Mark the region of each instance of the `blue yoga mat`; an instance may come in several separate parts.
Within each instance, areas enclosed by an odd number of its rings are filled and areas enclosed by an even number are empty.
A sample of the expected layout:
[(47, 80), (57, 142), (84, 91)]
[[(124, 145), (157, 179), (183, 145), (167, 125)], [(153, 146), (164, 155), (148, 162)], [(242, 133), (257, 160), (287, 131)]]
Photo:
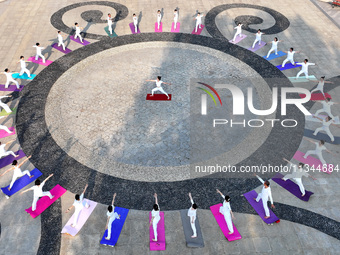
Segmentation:
[(266, 55), (262, 57), (265, 58), (263, 59), (269, 60), (267, 61), (281, 57), (286, 55), (287, 54), (281, 51), (278, 51), (278, 55), (275, 55), (275, 52), (272, 52), (268, 58), (268, 59), (266, 57)]
[(19, 76), (19, 73), (15, 73), (11, 76), (14, 78), (23, 79), (33, 80), (33, 78), (37, 75), (35, 74), (31, 74), (31, 78), (30, 79), (26, 73), (22, 74), (24, 75)]
[(11, 155), (9, 155), (5, 157), (0, 159), (0, 168), (2, 168), (12, 163), (14, 159), (15, 160), (18, 160), (26, 155), (24, 153), (22, 150), (20, 150), (13, 154), (19, 155), (19, 157), (15, 157)]
[(1, 188), (2, 192), (9, 197), (19, 191), (23, 188), (29, 184), (34, 181), (42, 175), (42, 173), (36, 168), (29, 173), (32, 175), (34, 175), (34, 177), (30, 178), (29, 176), (25, 175), (15, 181), (11, 190), (10, 191), (8, 190), (9, 186), (9, 185), (5, 187)]
[(100, 243), (100, 244), (112, 246), (115, 246), (118, 240), (119, 236), (121, 232), (126, 219), (129, 211), (129, 209), (119, 207), (115, 207), (114, 210), (119, 216), (120, 214), (120, 219), (115, 219), (117, 220), (113, 221), (111, 231), (111, 238), (110, 240), (106, 240), (105, 237), (107, 236), (108, 230), (105, 230), (105, 232)]
[(285, 70), (291, 69), (295, 68), (300, 67), (302, 66), (297, 64), (294, 66), (294, 65), (290, 63), (286, 63), (284, 67), (282, 69), (282, 65), (275, 66), (280, 70), (282, 71)]
[(314, 139), (319, 140), (323, 140), (328, 143), (335, 144), (340, 144), (340, 137), (338, 137), (334, 136), (334, 142), (332, 142), (330, 138), (325, 132), (321, 130), (316, 136), (314, 136), (314, 132), (313, 130), (305, 129), (304, 132), (304, 136)]

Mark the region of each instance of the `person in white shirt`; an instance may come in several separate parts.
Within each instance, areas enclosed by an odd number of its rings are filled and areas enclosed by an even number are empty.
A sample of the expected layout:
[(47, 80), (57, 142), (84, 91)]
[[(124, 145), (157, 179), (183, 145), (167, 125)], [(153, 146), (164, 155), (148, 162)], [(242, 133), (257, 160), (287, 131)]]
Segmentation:
[[(261, 33), (261, 29), (258, 29), (258, 32), (255, 34), (256, 36), (255, 40), (252, 46), (253, 49), (258, 41), (258, 43), (259, 47), (261, 44), (261, 38), (263, 34), (266, 34), (262, 32)], [(235, 38), (236, 40), (236, 37)]]
[(54, 174), (50, 174), (42, 183), (38, 178), (35, 182), (35, 184), (33, 187), (29, 188), (19, 194), (22, 194), (28, 191), (33, 190), (34, 194), (33, 192), (32, 212), (36, 210), (36, 205), (40, 197), (47, 196), (51, 199), (55, 198), (54, 197), (50, 192), (51, 191), (42, 191), (42, 189), (48, 179), (50, 179), (53, 175)]
[(282, 180), (286, 181), (289, 179), (294, 179), (297, 184), (298, 185), (301, 192), (302, 196), (305, 196), (305, 190), (304, 186), (302, 182), (302, 178), (303, 176), (307, 177), (311, 177), (314, 181), (315, 180), (317, 179), (312, 176), (305, 170), (304, 165), (303, 163), (299, 163), (298, 166), (287, 160), (288, 159), (283, 158), (283, 160), (290, 164), (293, 169), (293, 172), (283, 177)]
[(64, 51), (65, 51), (65, 47), (66, 48), (64, 43), (64, 39), (61, 33), (61, 31), (58, 31), (57, 40), (58, 38), (58, 47), (62, 46)]
[(88, 186), (88, 184), (87, 183), (81, 195), (77, 194), (76, 193), (74, 202), (71, 207), (68, 208), (65, 213), (67, 213), (74, 207), (75, 207), (74, 218), (73, 217), (73, 222), (71, 225), (71, 227), (76, 227), (78, 220), (79, 216), (81, 212), (85, 207), (87, 209), (91, 206), (85, 201), (84, 200), (84, 193), (85, 193)]
[(317, 91), (320, 91), (326, 99), (325, 95), (324, 90), (324, 84), (326, 83), (333, 84), (333, 82), (323, 80), (325, 79), (325, 76), (322, 76), (319, 81), (317, 87), (315, 89), (311, 90), (311, 93), (313, 93)]
[(11, 155), (16, 158), (17, 157), (18, 157), (20, 156), (13, 153), (15, 152), (11, 151), (7, 151), (5, 150), (5, 146), (6, 146), (11, 143), (15, 141), (16, 140), (12, 140), (8, 142), (4, 144), (3, 145), (0, 141), (0, 159), (6, 156)]
[(324, 146), (325, 142), (324, 140), (320, 140), (319, 142), (315, 142), (312, 140), (305, 137), (304, 138), (304, 139), (316, 145), (316, 146), (315, 150), (311, 150), (307, 151), (303, 157), (306, 159), (309, 155), (317, 155), (319, 159), (322, 163), (324, 166), (326, 163), (326, 162), (323, 157), (322, 152), (324, 150), (329, 153), (335, 156), (336, 156), (335, 154), (330, 151)]
[(291, 47), (289, 51), (285, 51), (283, 52), (287, 53), (287, 58), (283, 61), (282, 65), (282, 69), (288, 61), (290, 61), (292, 65), (296, 66), (296, 64), (294, 60), (294, 54), (296, 53), (300, 53), (300, 51), (294, 51), (293, 47), (292, 49)]
[(155, 95), (154, 94), (154, 92), (159, 91), (167, 96), (168, 100), (169, 99), (169, 95), (165, 92), (161, 86), (162, 82), (164, 84), (171, 85), (171, 83), (166, 83), (162, 81), (161, 80), (161, 76), (157, 76), (157, 80), (147, 80), (145, 81), (156, 82), (156, 88), (152, 89), (152, 94), (151, 96)]
[(237, 36), (241, 37), (242, 39), (242, 28), (243, 24), (239, 23), (238, 24), (235, 28), (234, 26), (234, 30), (236, 29), (235, 35), (234, 36), (232, 42), (235, 42)]
[(118, 215), (118, 213), (114, 211), (115, 207), (114, 206), (115, 196), (116, 198), (116, 193), (114, 193), (112, 202), (110, 206), (108, 206), (107, 218), (106, 227), (105, 229), (108, 229), (108, 233), (106, 237), (105, 238), (106, 240), (110, 240), (111, 238), (111, 234), (112, 224), (116, 219), (120, 219), (120, 215)]
[(154, 238), (152, 241), (157, 242), (158, 240), (157, 225), (161, 218), (160, 217), (160, 208), (158, 202), (157, 194), (155, 192), (154, 196), (155, 200), (155, 204), (153, 206), (153, 210), (151, 212), (151, 219), (149, 225), (150, 227), (151, 225), (153, 226)]
[(75, 40), (78, 36), (81, 42), (82, 43), (83, 43), (83, 39), (81, 35), (82, 34), (80, 34), (83, 29), (82, 26), (81, 28), (77, 22), (75, 24), (75, 34), (74, 38)]
[(283, 42), (283, 40), (281, 40), (279, 41), (277, 37), (276, 36), (272, 42), (268, 42), (272, 44), (271, 48), (268, 52), (267, 56), (265, 57), (268, 59), (270, 55), (273, 51), (275, 51), (275, 55), (278, 55), (278, 43), (281, 42)]
[(322, 104), (323, 106), (323, 108), (318, 110), (319, 111), (316, 111), (315, 115), (317, 116), (319, 114), (323, 112), (327, 113), (328, 115), (329, 116), (334, 119), (335, 118), (331, 112), (331, 105), (338, 104), (340, 103), (335, 102), (331, 102), (331, 99), (329, 98), (324, 99), (326, 100), (319, 102), (320, 101), (315, 101)]
[(301, 69), (298, 73), (296, 77), (296, 79), (300, 77), (299, 76), (303, 73), (305, 74), (307, 80), (309, 80), (308, 70), (308, 66), (313, 65), (317, 65), (314, 63), (309, 63), (307, 58), (306, 60), (305, 58), (304, 62), (298, 63), (296, 64), (301, 65), (302, 65)]
[(24, 56), (20, 56), (20, 60), (16, 63), (20, 63), (21, 70), (19, 74), (20, 76), (24, 74), (25, 73), (27, 74), (30, 79), (31, 77), (30, 72), (26, 67), (26, 62), (33, 62), (31, 61), (26, 61), (24, 60)]
[(202, 18), (204, 15), (198, 12), (195, 18), (193, 19), (196, 20), (195, 31), (196, 34), (199, 27), (200, 30), (201, 28), (202, 22)]
[[(1, 125), (0, 123), (0, 130), (5, 130), (8, 134), (9, 132), (9, 134), (14, 132), (15, 131), (10, 131), (8, 127), (4, 125)], [(7, 117), (5, 116), (0, 116), (0, 119)]]
[(0, 107), (2, 107), (7, 113), (11, 113), (12, 111), (9, 106), (1, 101), (1, 99), (5, 98), (9, 98), (13, 96), (11, 95), (9, 96), (0, 96)]
[(47, 62), (45, 60), (45, 58), (42, 54), (42, 49), (44, 49), (44, 47), (40, 47), (40, 43), (36, 43), (36, 45), (32, 46), (36, 48), (36, 53), (35, 60), (37, 61), (39, 57), (41, 57), (43, 61), (43, 63)]
[(314, 133), (312, 134), (315, 136), (321, 131), (325, 131), (330, 138), (333, 143), (334, 141), (334, 137), (330, 131), (329, 127), (331, 126), (329, 125), (335, 125), (333, 126), (340, 127), (336, 124), (335, 124), (333, 119), (329, 116), (328, 116), (324, 119), (322, 119), (316, 116), (313, 116), (313, 118), (315, 118), (321, 121), (322, 121), (323, 126), (316, 129)]
[(230, 198), (229, 196), (225, 196), (217, 189), (216, 188), (217, 193), (221, 195), (224, 200), (223, 203), (224, 204), (220, 207), (219, 212), (224, 216), (229, 232), (228, 234), (232, 234), (234, 233), (233, 222), (232, 224), (232, 219), (236, 219), (235, 218), (231, 209), (230, 202)]
[(178, 20), (178, 12), (176, 8), (174, 11), (174, 29), (176, 29)]
[(161, 12), (159, 9), (157, 12), (157, 17), (158, 31), (160, 29), (160, 25), (162, 17)]
[(268, 198), (270, 199), (272, 208), (275, 208), (273, 201), (270, 185), (270, 182), (267, 180), (265, 181), (257, 175), (255, 174), (256, 177), (263, 183), (263, 187), (261, 193), (260, 192), (255, 200), (255, 198), (253, 199), (257, 202), (259, 202), (260, 199), (262, 199), (262, 202), (265, 213), (266, 216), (263, 218), (267, 219), (270, 218), (270, 214), (267, 202), (268, 202)]
[(111, 35), (114, 33), (111, 31), (113, 31), (112, 28), (113, 23), (112, 18), (110, 13), (109, 12), (107, 19), (108, 25), (108, 29)]
[(10, 71), (7, 67), (4, 71), (5, 72), (0, 72), (3, 74), (5, 74), (7, 79), (5, 85), (6, 90), (9, 86), (12, 81), (16, 86), (18, 90), (20, 87), (18, 82), (13, 79), (12, 74), (15, 74), (11, 72)]
[(137, 33), (138, 29), (138, 19), (136, 15), (137, 14), (133, 14), (133, 22), (135, 30), (135, 33)]
[(191, 206), (188, 210), (188, 212), (187, 214), (189, 218), (192, 230), (193, 232), (193, 236), (192, 234), (191, 238), (196, 238), (197, 236), (197, 232), (195, 224), (197, 213), (197, 208), (198, 208), (197, 204), (193, 201), (191, 193), (189, 193), (189, 197), (192, 205)]
[(21, 177), (25, 175), (27, 175), (31, 178), (35, 176), (33, 175), (31, 175), (29, 171), (30, 170), (26, 170), (22, 171), (20, 168), (25, 162), (31, 158), (31, 156), (29, 156), (22, 162), (18, 165), (17, 159), (12, 162), (12, 167), (5, 171), (1, 176), (5, 175), (8, 172), (14, 170), (12, 180), (8, 189), (10, 191), (12, 188), (16, 180)]

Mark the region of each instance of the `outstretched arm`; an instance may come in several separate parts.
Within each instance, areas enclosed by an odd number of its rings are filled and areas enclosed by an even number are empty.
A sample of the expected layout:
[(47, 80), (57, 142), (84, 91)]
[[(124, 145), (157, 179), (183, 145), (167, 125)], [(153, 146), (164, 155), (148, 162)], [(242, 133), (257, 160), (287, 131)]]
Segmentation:
[(112, 203), (112, 205), (114, 205), (115, 197), (116, 197), (116, 193), (114, 193)]
[(322, 121), (324, 120), (319, 117), (314, 115), (313, 114), (313, 118), (315, 118), (321, 121)]
[(260, 177), (254, 173), (254, 174), (261, 182), (262, 183), (264, 184), (264, 180)]
[(221, 198), (225, 198), (225, 197), (222, 192), (218, 189), (216, 189), (217, 193), (221, 195), (223, 197)]
[(11, 140), (5, 144), (7, 145), (15, 141), (14, 139), (12, 140)]
[(10, 168), (4, 172), (4, 173), (0, 175), (0, 177), (4, 176), (6, 173), (12, 170), (14, 170), (14, 167), (12, 167)]
[(292, 164), (292, 162), (291, 162), (285, 158), (282, 159), (288, 163)]
[(154, 193), (155, 200), (155, 204), (159, 205), (158, 204), (158, 200), (157, 193)]
[(194, 204), (194, 201), (193, 201), (191, 193), (189, 191), (189, 195), (188, 193), (191, 203)]
[(316, 143), (314, 141), (308, 138), (304, 137), (303, 136), (304, 139), (312, 143)]
[(51, 174), (42, 182), (45, 182), (53, 176), (53, 174)]
[(82, 193), (83, 194), (85, 194), (86, 190), (88, 186), (88, 185), (87, 183)]
[(327, 149), (326, 150), (327, 152), (334, 156), (336, 156), (336, 154)]
[(156, 80), (147, 80), (145, 81), (152, 82), (156, 82)]
[(27, 192), (28, 191), (33, 190), (31, 189), (35, 186), (32, 187), (27, 189), (21, 192), (20, 194), (23, 194)]
[(171, 83), (162, 82), (164, 83), (162, 84), (171, 85)]
[(31, 158), (31, 155), (28, 157), (22, 162), (18, 165), (19, 168), (28, 160)]

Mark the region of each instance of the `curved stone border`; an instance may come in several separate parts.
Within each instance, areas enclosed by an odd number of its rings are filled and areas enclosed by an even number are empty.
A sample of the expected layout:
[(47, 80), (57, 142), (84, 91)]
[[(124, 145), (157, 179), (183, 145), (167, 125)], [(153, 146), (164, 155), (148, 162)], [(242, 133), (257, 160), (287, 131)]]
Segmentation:
[[(116, 15), (113, 19), (114, 22), (125, 19), (127, 16), (129, 12), (127, 7), (121, 4), (113, 2), (105, 1), (92, 1), (90, 2), (85, 2), (73, 4), (65, 7), (59, 10), (52, 15), (50, 20), (52, 25), (57, 29), (67, 34), (73, 33), (72, 32), (72, 28), (66, 26), (62, 19), (63, 15), (68, 11), (82, 6), (91, 5), (102, 5), (111, 7), (115, 9), (116, 11)], [(86, 38), (89, 39), (93, 39), (100, 40), (109, 36), (105, 35), (101, 35), (89, 33), (86, 33)]]
[[(269, 34), (276, 34), (281, 32), (285, 30), (289, 27), (290, 23), (286, 17), (280, 13), (272, 9), (265, 7), (256, 5), (244, 4), (225, 4), (223, 5), (217, 6), (210, 10), (207, 14), (205, 18), (205, 22), (206, 28), (208, 32), (212, 37), (222, 39), (226, 39), (217, 27), (215, 20), (217, 16), (222, 12), (229, 9), (234, 8), (249, 8), (254, 9), (261, 10), (270, 14), (275, 20), (275, 24), (271, 27), (266, 29), (262, 29), (262, 32)], [(258, 29), (252, 29), (247, 26), (243, 29), (252, 33), (256, 33)], [(251, 20), (257, 16), (249, 16), (247, 17)], [(245, 17), (244, 15), (240, 17)], [(237, 20), (237, 17), (234, 19)]]

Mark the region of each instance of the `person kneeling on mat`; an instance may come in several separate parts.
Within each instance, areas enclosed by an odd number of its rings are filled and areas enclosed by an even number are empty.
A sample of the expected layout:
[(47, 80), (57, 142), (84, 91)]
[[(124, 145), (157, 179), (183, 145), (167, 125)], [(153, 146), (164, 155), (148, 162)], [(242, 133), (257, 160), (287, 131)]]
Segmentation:
[(267, 180), (265, 181), (257, 175), (255, 174), (256, 177), (263, 183), (263, 187), (261, 193), (259, 193), (256, 199), (254, 197), (254, 201), (255, 199), (258, 203), (261, 198), (262, 200), (263, 206), (265, 213), (266, 216), (263, 218), (267, 219), (270, 218), (270, 214), (267, 202), (268, 202), (268, 198), (270, 198), (272, 208), (275, 208), (273, 201), (270, 185), (270, 182)]
[(231, 231), (227, 234), (233, 234), (234, 232), (233, 226), (232, 219), (236, 219), (235, 218), (231, 209), (230, 204), (230, 198), (229, 196), (225, 196), (217, 189), (216, 188), (217, 193), (218, 193), (222, 196), (223, 200), (224, 198), (223, 205), (220, 207), (219, 212), (224, 215), (225, 220), (229, 231)]
[(155, 204), (153, 206), (153, 210), (151, 211), (151, 215), (152, 217), (150, 222), (149, 225), (150, 227), (152, 224), (153, 228), (154, 236), (154, 239), (151, 240), (157, 242), (158, 240), (157, 227), (158, 223), (160, 220), (160, 208), (158, 202), (157, 194), (156, 193), (154, 194), (155, 200)]
[(195, 224), (196, 218), (197, 209), (198, 207), (196, 203), (195, 204), (192, 198), (191, 193), (189, 193), (189, 197), (192, 205), (188, 210), (188, 217), (190, 217), (190, 221), (191, 227), (193, 231), (193, 236), (192, 234), (191, 238), (195, 238), (197, 237), (197, 233)]
[(114, 193), (112, 203), (110, 206), (108, 206), (107, 218), (106, 229), (108, 229), (108, 232), (107, 237), (105, 237), (106, 240), (110, 240), (111, 238), (111, 234), (112, 224), (116, 219), (120, 219), (120, 214), (119, 216), (117, 212), (114, 212), (114, 202), (116, 195), (116, 193)]

